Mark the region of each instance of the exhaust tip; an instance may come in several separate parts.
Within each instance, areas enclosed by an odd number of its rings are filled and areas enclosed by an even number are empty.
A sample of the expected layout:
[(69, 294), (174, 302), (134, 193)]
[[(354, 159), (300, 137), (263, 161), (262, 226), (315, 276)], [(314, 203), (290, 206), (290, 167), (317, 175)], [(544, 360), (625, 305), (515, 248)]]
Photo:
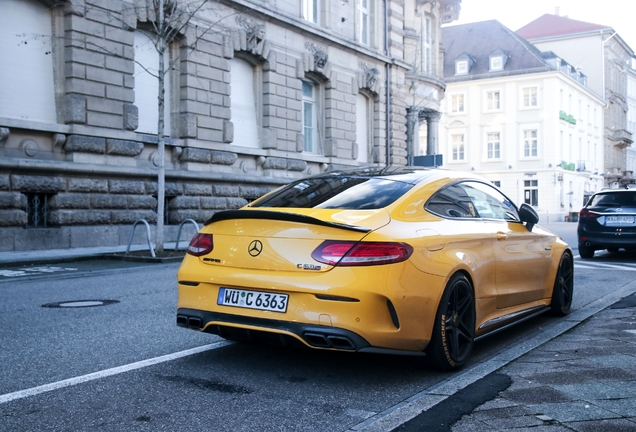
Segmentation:
[(203, 329), (203, 321), (201, 318), (184, 315), (177, 315), (177, 319), (176, 321), (178, 326), (183, 327), (199, 330)]
[(181, 315), (177, 315), (176, 322), (178, 326), (183, 327), (187, 327), (187, 323), (188, 319), (187, 316)]

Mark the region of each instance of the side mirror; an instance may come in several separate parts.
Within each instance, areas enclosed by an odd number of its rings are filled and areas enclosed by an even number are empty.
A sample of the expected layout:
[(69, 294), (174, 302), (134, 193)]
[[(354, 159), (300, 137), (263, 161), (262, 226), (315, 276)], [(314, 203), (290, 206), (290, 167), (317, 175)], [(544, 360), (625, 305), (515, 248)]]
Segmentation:
[(524, 203), (521, 206), (518, 213), (521, 221), (526, 223), (526, 227), (528, 231), (532, 231), (533, 226), (539, 222), (539, 217), (536, 211), (529, 205)]

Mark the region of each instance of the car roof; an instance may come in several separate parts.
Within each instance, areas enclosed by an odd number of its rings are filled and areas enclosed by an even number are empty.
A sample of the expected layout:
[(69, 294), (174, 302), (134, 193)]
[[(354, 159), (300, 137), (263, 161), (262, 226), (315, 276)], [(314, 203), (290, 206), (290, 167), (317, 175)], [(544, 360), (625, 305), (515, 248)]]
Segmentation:
[(594, 193), (594, 195), (609, 193), (624, 193), (628, 192), (635, 193), (636, 191), (636, 190), (632, 189), (606, 189)]
[(371, 167), (352, 169), (335, 170), (313, 176), (313, 178), (346, 177), (379, 178), (413, 184), (419, 183), (425, 180), (430, 180), (442, 176), (456, 178), (474, 178), (464, 173), (438, 168), (415, 167), (393, 166), (387, 167)]

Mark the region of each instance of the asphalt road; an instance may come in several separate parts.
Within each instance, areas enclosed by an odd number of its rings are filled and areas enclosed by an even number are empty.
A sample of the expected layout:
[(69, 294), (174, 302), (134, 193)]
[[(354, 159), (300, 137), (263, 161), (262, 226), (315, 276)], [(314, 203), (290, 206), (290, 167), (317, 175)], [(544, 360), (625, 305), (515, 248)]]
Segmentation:
[[(416, 394), (451, 376), (425, 367), (421, 358), (337, 353), (309, 350), (299, 350), (244, 344), (211, 345), (223, 340), (217, 337), (180, 328), (175, 325), (176, 284), (174, 280), (178, 264), (151, 265), (83, 262), (50, 265), (63, 270), (26, 272), (22, 275), (0, 276), (0, 431), (62, 430), (109, 430), (332, 431), (354, 429), (369, 417), (386, 411)], [(593, 261), (576, 259), (574, 309), (578, 309), (609, 292), (632, 281), (636, 267), (636, 258), (625, 254), (600, 254)], [(478, 343), (468, 368), (476, 366), (509, 347), (557, 323), (559, 318), (541, 316), (513, 329)], [(43, 307), (57, 302), (114, 300), (116, 302), (94, 307)], [(200, 352), (188, 355), (188, 350), (198, 348)]]

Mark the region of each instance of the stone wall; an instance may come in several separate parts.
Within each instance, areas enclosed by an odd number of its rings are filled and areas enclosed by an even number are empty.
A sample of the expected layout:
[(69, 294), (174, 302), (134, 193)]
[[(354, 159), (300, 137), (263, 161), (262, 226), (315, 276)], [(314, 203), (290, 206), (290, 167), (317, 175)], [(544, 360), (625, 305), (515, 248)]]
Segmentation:
[[(166, 176), (166, 241), (172, 241), (178, 224), (189, 218), (201, 223), (217, 211), (239, 208), (268, 191), (289, 181), (333, 169), (406, 163), (406, 110), (410, 83), (404, 78), (410, 67), (404, 44), (406, 17), (420, 16), (419, 10), (435, 15), (457, 0), (434, 2), (388, 0), (388, 18), (380, 2), (371, 2), (370, 39), (366, 46), (360, 42), (357, 2), (324, 2), (319, 25), (303, 20), (299, 1), (265, 2), (253, 0), (210, 2), (184, 27), (168, 48), (170, 91), (165, 95), (170, 126), (166, 131), (164, 161), (160, 161), (158, 134), (139, 133), (139, 119), (153, 109), (143, 105), (135, 74), (135, 32), (152, 32), (152, 22), (156, 19), (150, 0), (69, 0), (58, 2), (49, 10), (54, 23), (52, 51), (58, 122), (45, 123), (23, 118), (0, 118), (0, 251), (126, 244), (132, 223), (139, 219), (156, 222), (157, 168), (164, 164)], [(259, 144), (236, 142), (237, 104), (232, 91), (232, 66), (239, 57), (253, 66), (255, 110)], [(314, 82), (318, 91), (317, 152), (306, 152), (304, 146), (302, 80)], [(358, 126), (357, 97), (362, 93), (370, 103), (367, 163), (357, 161), (362, 147)], [(46, 226), (32, 226), (33, 210), (28, 201), (35, 198), (46, 199)], [(389, 29), (386, 53), (383, 28), (387, 19)], [(136, 234), (135, 243), (146, 239)]]

